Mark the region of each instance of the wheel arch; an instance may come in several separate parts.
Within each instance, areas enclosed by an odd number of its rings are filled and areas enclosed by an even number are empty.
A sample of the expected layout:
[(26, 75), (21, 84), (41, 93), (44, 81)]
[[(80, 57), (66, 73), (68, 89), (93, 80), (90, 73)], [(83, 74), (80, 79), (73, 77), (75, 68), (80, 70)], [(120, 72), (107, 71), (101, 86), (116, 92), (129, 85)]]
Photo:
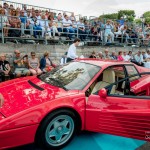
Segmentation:
[(34, 139), (36, 143), (36, 138), (38, 134), (38, 132), (42, 124), (47, 117), (50, 113), (53, 113), (57, 111), (64, 110), (68, 110), (73, 112), (77, 117), (78, 127), (77, 131), (80, 132), (80, 131), (82, 127), (82, 121), (81, 117), (78, 112), (74, 109), (70, 107), (60, 107), (62, 108), (57, 108), (51, 111), (45, 115), (45, 116), (41, 121), (38, 127), (34, 138)]

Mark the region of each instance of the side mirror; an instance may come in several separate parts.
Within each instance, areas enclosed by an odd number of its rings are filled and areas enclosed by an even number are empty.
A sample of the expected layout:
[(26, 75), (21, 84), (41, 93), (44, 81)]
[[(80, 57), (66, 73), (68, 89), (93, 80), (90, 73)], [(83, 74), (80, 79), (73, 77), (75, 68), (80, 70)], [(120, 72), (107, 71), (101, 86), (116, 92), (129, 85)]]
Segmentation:
[(98, 94), (100, 97), (105, 99), (107, 96), (107, 90), (105, 88), (101, 88), (103, 89), (99, 90)]

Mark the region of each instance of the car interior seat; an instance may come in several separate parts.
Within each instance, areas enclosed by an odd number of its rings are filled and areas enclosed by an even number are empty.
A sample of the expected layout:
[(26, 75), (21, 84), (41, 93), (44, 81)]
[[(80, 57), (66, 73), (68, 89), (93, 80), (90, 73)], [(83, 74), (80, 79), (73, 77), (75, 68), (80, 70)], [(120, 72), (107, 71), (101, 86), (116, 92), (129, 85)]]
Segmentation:
[[(108, 70), (104, 70), (103, 74), (103, 78), (102, 81), (97, 82), (93, 89), (91, 93), (92, 93), (92, 94), (97, 92), (101, 89), (115, 82), (115, 72), (111, 69), (106, 69)], [(115, 93), (116, 85), (113, 85), (112, 89), (111, 90), (110, 94), (114, 94)]]

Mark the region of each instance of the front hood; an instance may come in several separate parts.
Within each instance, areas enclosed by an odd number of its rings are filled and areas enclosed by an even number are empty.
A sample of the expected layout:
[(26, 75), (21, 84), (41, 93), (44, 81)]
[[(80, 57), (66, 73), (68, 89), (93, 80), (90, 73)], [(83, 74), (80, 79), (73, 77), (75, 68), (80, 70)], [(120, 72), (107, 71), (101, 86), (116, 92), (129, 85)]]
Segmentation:
[(27, 78), (22, 78), (13, 80), (0, 84), (0, 94), (1, 92), (4, 98), (4, 104), (2, 108), (0, 108), (0, 112), (6, 117), (17, 113), (22, 111), (23, 110), (30, 108), (45, 102), (61, 97), (78, 93), (78, 91), (65, 91), (64, 89), (54, 86), (48, 84), (43, 82), (36, 77), (25, 77)]

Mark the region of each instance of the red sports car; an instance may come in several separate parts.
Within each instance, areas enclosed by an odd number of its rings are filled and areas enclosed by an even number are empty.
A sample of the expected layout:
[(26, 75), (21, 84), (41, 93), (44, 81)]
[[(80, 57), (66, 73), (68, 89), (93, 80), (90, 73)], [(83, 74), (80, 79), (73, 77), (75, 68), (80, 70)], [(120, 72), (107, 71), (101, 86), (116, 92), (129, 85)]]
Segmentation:
[(4, 101), (0, 109), (0, 149), (5, 149), (30, 143), (35, 142), (46, 148), (55, 149), (60, 149), (70, 142), (73, 137), (78, 131), (83, 130), (105, 133), (140, 139), (143, 140), (148, 140), (150, 129), (150, 70), (135, 65), (131, 63), (112, 61), (89, 60), (83, 59), (85, 60), (78, 60), (56, 68), (50, 72), (37, 77), (35, 76), (17, 79), (5, 82), (0, 84), (0, 102)]

